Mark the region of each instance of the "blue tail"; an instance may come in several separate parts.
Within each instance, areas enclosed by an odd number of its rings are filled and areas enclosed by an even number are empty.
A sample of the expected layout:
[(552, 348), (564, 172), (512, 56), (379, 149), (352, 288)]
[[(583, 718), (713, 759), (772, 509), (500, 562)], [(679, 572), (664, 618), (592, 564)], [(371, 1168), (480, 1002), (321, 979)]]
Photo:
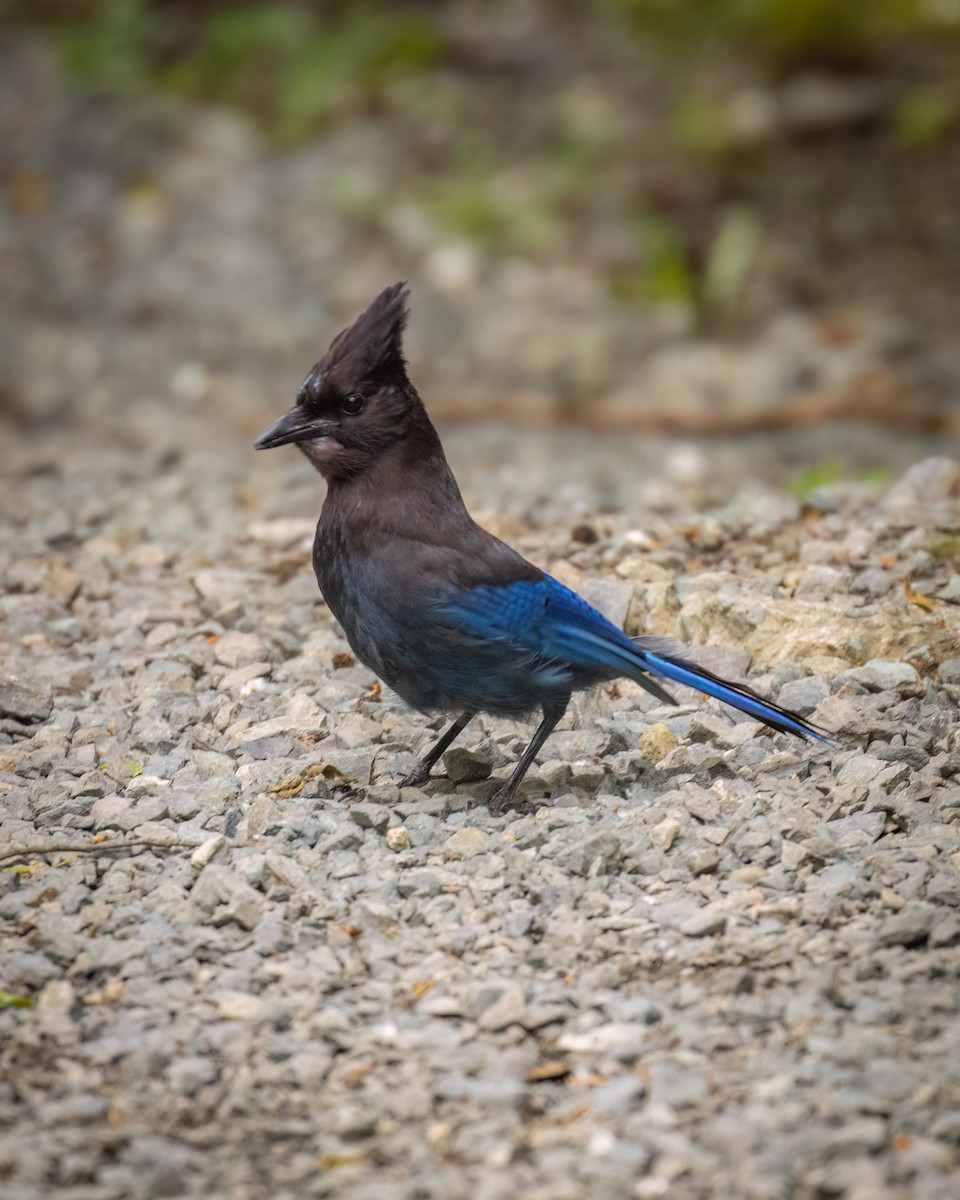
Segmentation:
[(653, 639), (638, 638), (635, 646), (646, 670), (659, 677), (692, 687), (730, 705), (779, 731), (792, 733), (802, 738), (832, 744), (832, 738), (796, 714), (764, 699), (744, 685), (724, 680), (706, 669), (673, 653), (666, 653), (648, 648)]
[(496, 647), (505, 647), (507, 656), (522, 653), (552, 672), (570, 665), (597, 672), (591, 682), (622, 675), (631, 678), (667, 704), (676, 702), (651, 676), (690, 686), (735, 707), (775, 729), (829, 744), (833, 739), (798, 715), (764, 699), (744, 685), (728, 682), (684, 657), (672, 639), (649, 636), (632, 639), (574, 592), (548, 575), (538, 580), (522, 580), (504, 586), (482, 585), (448, 596), (435, 609), (460, 637), (469, 636)]

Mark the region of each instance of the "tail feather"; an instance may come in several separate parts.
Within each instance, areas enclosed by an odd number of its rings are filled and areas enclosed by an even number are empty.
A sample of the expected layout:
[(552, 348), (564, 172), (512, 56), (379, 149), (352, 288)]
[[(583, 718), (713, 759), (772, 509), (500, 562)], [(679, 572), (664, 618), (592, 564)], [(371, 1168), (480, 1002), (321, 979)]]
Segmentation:
[(632, 678), (641, 686), (663, 703), (673, 705), (677, 703), (673, 696), (652, 679), (637, 670), (637, 650), (633, 642), (618, 630), (613, 630), (618, 639), (611, 638), (603, 625), (597, 630), (580, 626), (558, 625), (551, 630), (550, 653), (572, 662), (606, 666)]
[(661, 653), (644, 647), (641, 641), (637, 646), (637, 653), (650, 673), (697, 689), (730, 705), (779, 731), (792, 733), (802, 738), (829, 744), (833, 741), (828, 734), (805, 720), (800, 716), (770, 701), (764, 699), (747, 686), (725, 680), (706, 669), (674, 653)]
[(766, 700), (746, 686), (723, 679), (686, 658), (681, 647), (670, 639), (650, 635), (632, 639), (575, 593), (547, 575), (537, 582), (519, 581), (506, 587), (480, 586), (447, 601), (444, 611), (457, 627), (475, 637), (511, 642), (542, 661), (580, 667), (602, 680), (600, 669), (631, 678), (665, 703), (677, 702), (656, 680), (664, 679), (690, 686), (735, 707), (771, 727), (807, 739), (828, 743), (833, 739), (795, 713)]

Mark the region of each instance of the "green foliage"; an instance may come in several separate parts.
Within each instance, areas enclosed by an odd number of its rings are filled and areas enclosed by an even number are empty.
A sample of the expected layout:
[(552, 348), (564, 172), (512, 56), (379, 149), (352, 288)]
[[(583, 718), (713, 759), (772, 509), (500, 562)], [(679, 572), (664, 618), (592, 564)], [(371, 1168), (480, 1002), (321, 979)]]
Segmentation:
[(455, 160), (450, 169), (428, 179), (423, 184), (424, 199), (438, 223), (452, 234), (479, 241), (499, 240), (504, 238), (512, 216), (494, 188), (493, 183), (499, 164), (498, 157), (490, 140), (480, 135), (466, 135), (458, 144)]
[(212, 15), (207, 19), (185, 56), (165, 73), (165, 83), (173, 89), (190, 95), (201, 94), (221, 98), (238, 97), (244, 87), (258, 88), (296, 63), (312, 33), (312, 19), (305, 11), (282, 5), (275, 6), (259, 5), (232, 8)]
[(698, 95), (691, 94), (682, 99), (670, 115), (670, 129), (679, 145), (693, 153), (709, 156), (721, 153), (730, 145), (730, 131), (729, 122), (725, 109), (714, 101)]
[(554, 247), (570, 217), (584, 210), (593, 201), (597, 178), (609, 179), (611, 163), (619, 151), (623, 132), (617, 114), (598, 96), (581, 92), (576, 87), (559, 98), (558, 127), (541, 143), (535, 156), (509, 164), (491, 137), (458, 128), (452, 163), (443, 171), (421, 182), (420, 192), (437, 223), (451, 233), (514, 253), (538, 254)]
[(87, 84), (109, 92), (124, 94), (135, 94), (144, 90), (152, 82), (153, 72), (152, 59), (159, 32), (159, 26), (154, 10), (141, 0), (101, 0), (90, 17), (64, 29), (59, 36), (60, 49), (67, 70)]
[[(478, 243), (485, 252), (534, 256), (569, 250), (582, 231), (610, 226), (613, 294), (626, 304), (680, 306), (705, 325), (735, 310), (756, 260), (763, 234), (756, 212), (746, 205), (723, 211), (715, 199), (706, 232), (694, 230), (685, 187), (640, 200), (633, 158), (638, 149), (636, 115), (598, 71), (551, 86), (547, 122), (531, 147), (526, 129), (500, 143), (485, 132), (485, 77), (472, 78), (445, 59), (445, 14), (425, 0), (392, 5), (388, 0), (239, 0), (195, 0), (10, 0), (20, 21), (32, 21), (55, 36), (71, 71), (91, 86), (128, 95), (159, 89), (179, 96), (239, 106), (255, 116), (269, 134), (285, 144), (306, 140), (334, 120), (383, 110), (404, 127), (417, 126), (424, 159), (395, 180), (377, 164), (344, 164), (322, 184), (325, 199), (375, 229), (389, 203), (413, 198), (442, 231)], [(748, 53), (761, 68), (910, 37), (960, 31), (957, 5), (926, 0), (880, 0), (865, 6), (834, 0), (588, 0), (574, 9), (582, 22), (628, 25), (648, 52), (701, 52), (732, 48)], [(667, 118), (674, 145), (687, 153), (678, 169), (698, 184), (698, 196), (749, 195), (729, 104), (709, 93), (723, 88), (722, 77), (709, 72), (683, 94)], [(893, 115), (892, 132), (903, 147), (937, 144), (947, 133), (955, 108), (953, 85), (928, 82), (907, 89)]]
[(536, 182), (523, 179), (512, 181), (504, 176), (493, 179), (471, 169), (436, 176), (422, 186), (426, 202), (439, 225), (449, 233), (505, 252), (535, 254), (549, 247), (558, 235), (558, 213), (548, 194), (539, 190)]
[(606, 8), (622, 18), (639, 37), (673, 50), (688, 50), (723, 43), (774, 56), (781, 56), (820, 49), (862, 49), (878, 43), (914, 36), (936, 36), (960, 32), (960, 16), (952, 5), (928, 3), (923, 0), (874, 0), (870, 3), (852, 3), (841, 0), (600, 0)]
[(951, 119), (952, 111), (951, 100), (943, 88), (932, 84), (915, 86), (905, 92), (900, 99), (895, 119), (895, 125), (898, 141), (905, 146), (920, 146), (938, 143), (943, 138)]
[(625, 303), (641, 305), (663, 303), (675, 303), (687, 308), (695, 308), (697, 300), (697, 285), (684, 240), (675, 226), (663, 218), (648, 215), (640, 218), (637, 224), (637, 237), (642, 263), (640, 268), (617, 277), (613, 283), (614, 295)]
[(486, 181), (472, 174), (463, 173), (438, 179), (433, 187), (428, 188), (430, 203), (434, 213), (441, 225), (451, 233), (478, 240), (496, 239), (502, 236), (506, 227), (507, 219), (501, 207), (492, 195)]
[(960, 558), (960, 537), (959, 536), (949, 537), (931, 547), (931, 553), (934, 558), (943, 561)]
[(831, 459), (822, 463), (809, 466), (798, 473), (788, 482), (786, 490), (798, 500), (803, 501), (819, 488), (840, 481), (844, 475), (844, 465), (842, 461), (837, 459)]
[(183, 94), (246, 104), (260, 111), (271, 131), (284, 141), (298, 141), (308, 136), (342, 105), (360, 105), (376, 101), (395, 76), (434, 65), (441, 50), (436, 30), (417, 16), (359, 5), (327, 18), (291, 5), (257, 4), (218, 12), (209, 19), (189, 54), (162, 76), (166, 87)]
[(761, 231), (756, 215), (749, 209), (737, 207), (722, 214), (717, 230), (709, 244), (702, 264), (697, 263), (680, 225), (662, 216), (644, 215), (637, 223), (636, 230), (640, 264), (636, 269), (620, 274), (613, 282), (613, 294), (625, 303), (637, 305), (675, 304), (690, 310), (700, 322), (722, 317), (736, 307), (759, 247)]
[(859, 479), (860, 482), (886, 486), (892, 481), (892, 474), (890, 470), (885, 468), (872, 468), (860, 472)]
[[(814, 464), (797, 473), (786, 485), (786, 490), (798, 500), (804, 501), (819, 488), (839, 482), (848, 477), (844, 462), (839, 459), (830, 459), (818, 464)], [(882, 468), (865, 470), (856, 475), (856, 480), (861, 483), (886, 484), (890, 482), (890, 472)]]
[(356, 4), (325, 14), (291, 3), (272, 4), (264, 1), (212, 9), (197, 24), (196, 32), (176, 55), (171, 53), (171, 25), (163, 9), (147, 0), (96, 0), (88, 17), (60, 27), (57, 37), (67, 69), (87, 84), (109, 92), (132, 93), (158, 87), (183, 96), (237, 104), (253, 111), (272, 134), (288, 142), (307, 137), (341, 106), (376, 104), (395, 79), (437, 63), (442, 45), (434, 24), (414, 13), (397, 11), (383, 4)]

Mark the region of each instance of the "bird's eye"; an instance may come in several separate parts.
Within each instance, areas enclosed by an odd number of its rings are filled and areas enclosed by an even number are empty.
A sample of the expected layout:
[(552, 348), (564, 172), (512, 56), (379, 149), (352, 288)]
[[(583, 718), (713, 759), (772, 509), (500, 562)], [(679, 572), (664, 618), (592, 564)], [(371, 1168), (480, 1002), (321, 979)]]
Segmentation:
[(364, 397), (357, 393), (352, 393), (343, 398), (342, 403), (342, 409), (346, 414), (354, 415), (360, 412), (364, 403)]

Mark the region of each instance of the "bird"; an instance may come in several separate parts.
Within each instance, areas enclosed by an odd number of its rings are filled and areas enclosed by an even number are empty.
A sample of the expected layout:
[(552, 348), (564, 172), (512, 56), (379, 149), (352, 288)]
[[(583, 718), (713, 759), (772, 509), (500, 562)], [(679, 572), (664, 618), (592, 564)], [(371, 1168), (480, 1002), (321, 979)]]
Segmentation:
[(385, 288), (355, 322), (339, 334), (304, 379), (293, 407), (257, 439), (257, 451), (294, 443), (327, 482), (313, 549), (313, 565), (323, 599), (343, 630), (356, 657), (415, 710), (454, 718), (399, 786), (422, 786), (441, 756), (478, 713), (523, 720), (539, 710), (541, 721), (511, 774), (489, 801), (492, 812), (505, 812), (535, 758), (566, 711), (574, 692), (626, 676), (665, 704), (677, 703), (661, 681), (687, 685), (724, 702), (776, 730), (821, 743), (831, 740), (822, 730), (744, 685), (724, 679), (692, 661), (675, 641), (655, 636), (631, 637), (576, 593), (478, 525), (469, 514), (435, 428), (409, 376), (403, 349), (409, 292), (405, 282)]

